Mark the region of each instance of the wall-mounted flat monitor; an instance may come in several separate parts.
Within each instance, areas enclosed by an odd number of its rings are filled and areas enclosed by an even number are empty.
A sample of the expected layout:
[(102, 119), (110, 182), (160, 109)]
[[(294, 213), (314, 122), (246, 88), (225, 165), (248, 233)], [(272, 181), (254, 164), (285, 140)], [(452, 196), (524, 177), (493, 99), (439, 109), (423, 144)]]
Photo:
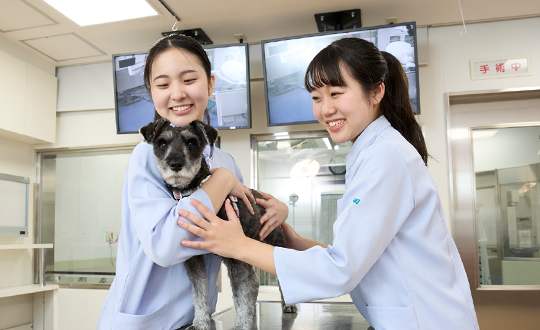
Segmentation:
[[(211, 63), (212, 73), (215, 77), (214, 93), (210, 96), (207, 107), (210, 117), (210, 124), (217, 129), (236, 129), (251, 128), (251, 112), (250, 101), (248, 45), (243, 43), (239, 44), (212, 46), (204, 47)], [(113, 54), (113, 72), (115, 95), (116, 126), (118, 134), (133, 133), (138, 133), (139, 128), (153, 121), (155, 110), (153, 102), (144, 85), (143, 75), (145, 63), (146, 51), (137, 53), (121, 54)]]
[(308, 35), (261, 41), (268, 126), (272, 126), (313, 123), (317, 122), (312, 110), (312, 101), (310, 93), (305, 89), (304, 78), (308, 65), (318, 52), (336, 40), (349, 37), (361, 38), (370, 41), (381, 50), (393, 54), (401, 63), (406, 73), (409, 83), (409, 93), (414, 113), (420, 114), (417, 43), (415, 22), (397, 24)]

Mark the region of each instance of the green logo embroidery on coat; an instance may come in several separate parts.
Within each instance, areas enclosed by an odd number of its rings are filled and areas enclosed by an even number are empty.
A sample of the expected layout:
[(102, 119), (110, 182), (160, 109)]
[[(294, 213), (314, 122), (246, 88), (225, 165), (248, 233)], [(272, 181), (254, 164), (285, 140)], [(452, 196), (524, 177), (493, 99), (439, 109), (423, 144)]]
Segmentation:
[(361, 200), (356, 198), (352, 201), (356, 204), (358, 204), (360, 201)]

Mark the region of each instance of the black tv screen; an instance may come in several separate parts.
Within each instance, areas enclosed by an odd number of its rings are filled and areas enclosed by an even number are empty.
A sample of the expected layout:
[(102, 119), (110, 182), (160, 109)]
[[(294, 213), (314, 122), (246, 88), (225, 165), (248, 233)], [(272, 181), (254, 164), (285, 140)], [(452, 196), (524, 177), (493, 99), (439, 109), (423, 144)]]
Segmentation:
[(402, 63), (409, 81), (409, 92), (414, 113), (419, 115), (420, 111), (418, 83), (418, 66), (416, 26), (415, 22), (381, 26), (285, 38), (261, 41), (268, 126), (313, 123), (317, 122), (312, 110), (312, 101), (310, 93), (305, 89), (304, 78), (307, 67), (316, 54), (335, 40), (350, 37), (361, 38), (372, 42), (382, 51), (386, 51), (394, 55)]
[[(234, 129), (251, 128), (251, 117), (249, 79), (249, 61), (247, 44), (234, 44), (230, 45), (210, 46), (204, 47), (211, 63), (212, 73), (215, 77), (214, 93), (210, 96), (207, 108), (210, 116), (210, 124), (217, 129)], [(138, 133), (139, 128), (154, 120), (155, 109), (151, 97), (145, 89), (143, 75), (145, 63), (146, 52), (122, 54), (113, 54), (113, 73), (115, 93), (115, 103), (117, 134), (132, 133)]]

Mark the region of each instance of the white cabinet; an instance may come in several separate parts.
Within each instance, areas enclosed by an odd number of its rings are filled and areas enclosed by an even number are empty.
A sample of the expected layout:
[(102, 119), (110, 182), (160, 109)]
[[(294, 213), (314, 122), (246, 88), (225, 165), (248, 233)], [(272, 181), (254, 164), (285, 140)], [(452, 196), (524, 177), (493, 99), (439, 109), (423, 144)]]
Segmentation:
[(25, 129), (24, 134), (45, 141), (54, 143), (56, 132), (56, 111), (57, 89), (57, 78), (50, 75), (45, 72), (28, 64), (27, 75), (26, 92), (25, 115), (24, 119), (25, 125)]
[(24, 117), (25, 105), (26, 85), (27, 77), (26, 73), (28, 64), (12, 56), (0, 51), (0, 128), (6, 130), (16, 133), (24, 134)]
[(31, 144), (48, 142), (55, 143), (56, 130), (57, 78), (15, 57), (0, 51), (0, 136)]

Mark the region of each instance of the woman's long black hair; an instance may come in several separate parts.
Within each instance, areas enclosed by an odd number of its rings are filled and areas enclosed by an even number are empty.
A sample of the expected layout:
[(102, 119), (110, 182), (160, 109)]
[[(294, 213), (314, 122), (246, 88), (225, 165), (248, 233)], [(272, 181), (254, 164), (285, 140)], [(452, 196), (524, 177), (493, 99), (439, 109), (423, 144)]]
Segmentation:
[[(211, 79), (211, 64), (207, 55), (207, 54), (201, 45), (194, 38), (177, 33), (173, 33), (158, 40), (152, 48), (148, 52), (146, 56), (146, 61), (144, 71), (144, 84), (149, 94), (151, 95), (151, 84), (150, 80), (151, 76), (151, 68), (153, 63), (157, 56), (168, 49), (175, 48), (189, 52), (198, 58), (205, 71), (209, 84)], [(204, 116), (208, 124), (210, 124), (210, 119), (208, 109), (205, 109)], [(160, 119), (161, 117), (155, 110), (155, 116), (154, 120)]]
[(393, 128), (397, 130), (416, 149), (427, 167), (428, 153), (420, 126), (414, 116), (408, 90), (408, 79), (400, 62), (392, 55), (377, 48), (373, 43), (357, 38), (344, 38), (334, 42), (318, 53), (309, 65), (305, 77), (305, 88), (310, 92), (325, 85), (345, 87), (346, 84), (342, 74), (342, 68), (348, 70), (349, 74), (360, 83), (364, 92), (368, 96), (383, 83), (385, 84), (385, 94), (380, 104), (381, 114), (385, 116)]

